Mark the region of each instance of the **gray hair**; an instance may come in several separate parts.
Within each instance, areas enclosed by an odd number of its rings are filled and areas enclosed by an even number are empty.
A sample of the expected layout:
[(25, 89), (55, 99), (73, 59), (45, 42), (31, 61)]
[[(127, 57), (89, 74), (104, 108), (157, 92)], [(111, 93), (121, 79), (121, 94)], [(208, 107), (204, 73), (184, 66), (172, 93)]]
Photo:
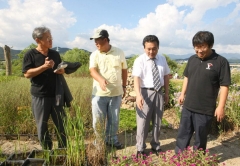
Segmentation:
[(48, 32), (51, 33), (50, 29), (44, 26), (40, 26), (42, 27), (36, 27), (33, 31), (32, 36), (35, 41), (36, 38), (41, 39), (42, 39), (44, 33)]

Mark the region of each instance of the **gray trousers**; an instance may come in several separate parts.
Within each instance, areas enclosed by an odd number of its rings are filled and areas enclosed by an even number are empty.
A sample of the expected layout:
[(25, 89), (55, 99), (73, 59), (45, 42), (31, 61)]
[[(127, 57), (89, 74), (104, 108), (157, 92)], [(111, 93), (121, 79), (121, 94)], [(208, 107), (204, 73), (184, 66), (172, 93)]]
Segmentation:
[(65, 113), (63, 107), (61, 106), (56, 106), (56, 103), (55, 98), (45, 97), (38, 97), (32, 96), (32, 109), (33, 115), (35, 119), (37, 127), (38, 137), (43, 149), (52, 149), (53, 144), (48, 130), (48, 121), (51, 114), (51, 117), (56, 127), (56, 129), (58, 137), (58, 146), (59, 148), (63, 148), (67, 146), (65, 132), (63, 124), (63, 118), (65, 117)]
[(152, 90), (145, 89), (141, 89), (141, 93), (144, 99), (143, 110), (139, 110), (138, 106), (136, 109), (137, 113), (137, 134), (136, 138), (137, 144), (136, 143), (137, 149), (137, 151), (142, 151), (146, 148), (146, 144), (145, 141), (148, 135), (149, 128), (150, 124), (150, 121), (152, 121), (153, 128), (152, 133), (152, 139), (150, 143), (152, 148), (156, 150), (160, 149), (160, 144), (159, 140), (161, 123), (164, 109), (164, 104), (163, 93), (160, 91), (157, 92)]

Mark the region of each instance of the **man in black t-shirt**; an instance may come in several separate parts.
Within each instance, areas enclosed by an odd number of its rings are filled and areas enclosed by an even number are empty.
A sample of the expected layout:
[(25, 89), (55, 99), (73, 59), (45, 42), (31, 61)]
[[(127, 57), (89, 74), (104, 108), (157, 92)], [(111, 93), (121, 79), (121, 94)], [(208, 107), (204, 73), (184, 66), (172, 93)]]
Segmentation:
[[(214, 116), (217, 118), (217, 121), (221, 122), (224, 117), (224, 108), (227, 98), (229, 85), (231, 84), (230, 69), (228, 61), (223, 57), (219, 55), (212, 49), (214, 42), (214, 37), (212, 33), (207, 31), (200, 31), (192, 38), (192, 43), (196, 54), (190, 57), (188, 61), (187, 65), (184, 71), (184, 79), (181, 94), (178, 100), (179, 103), (183, 105), (182, 113), (177, 138), (176, 144), (175, 153), (179, 153), (189, 146), (190, 141), (194, 131), (195, 133), (194, 149), (206, 149), (208, 132), (211, 127), (211, 123)], [(218, 107), (216, 105), (216, 101), (219, 93)]]
[(48, 129), (48, 122), (50, 115), (57, 129), (58, 135), (60, 136), (58, 140), (59, 142), (59, 148), (63, 148), (66, 147), (66, 137), (63, 125), (63, 118), (65, 115), (64, 110), (62, 105), (56, 104), (55, 92), (56, 88), (56, 78), (57, 74), (63, 74), (66, 70), (61, 69), (54, 72), (61, 60), (60, 56), (58, 52), (50, 49), (52, 46), (52, 38), (50, 30), (46, 27), (38, 27), (34, 29), (32, 35), (33, 39), (37, 42), (37, 48), (32, 49), (27, 52), (24, 57), (23, 62), (23, 67), (22, 71), (26, 78), (30, 78), (31, 84), (32, 106), (33, 115), (37, 124), (38, 138), (41, 144), (43, 149), (52, 149), (52, 141), (49, 134)]

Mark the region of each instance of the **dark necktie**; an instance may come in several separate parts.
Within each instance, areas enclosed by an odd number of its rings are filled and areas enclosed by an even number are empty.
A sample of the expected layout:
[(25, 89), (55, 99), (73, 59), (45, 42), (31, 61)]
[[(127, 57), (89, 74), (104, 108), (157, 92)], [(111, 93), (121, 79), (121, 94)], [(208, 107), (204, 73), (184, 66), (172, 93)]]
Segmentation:
[(155, 61), (155, 58), (150, 60), (152, 60), (152, 69), (153, 79), (154, 89), (157, 91), (159, 91), (161, 87), (160, 78), (159, 71), (156, 65), (154, 59)]

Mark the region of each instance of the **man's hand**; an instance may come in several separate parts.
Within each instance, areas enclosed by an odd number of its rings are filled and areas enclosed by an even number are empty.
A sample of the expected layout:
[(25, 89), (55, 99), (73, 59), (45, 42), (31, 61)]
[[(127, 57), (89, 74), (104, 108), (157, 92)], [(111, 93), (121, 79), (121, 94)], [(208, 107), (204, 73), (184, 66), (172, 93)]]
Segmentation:
[(123, 87), (123, 94), (122, 98), (124, 98), (126, 94), (126, 88)]
[(106, 87), (108, 83), (107, 80), (106, 81), (103, 77), (99, 82), (100, 86), (103, 91), (106, 91)]
[(55, 70), (54, 73), (59, 74), (64, 74), (65, 73), (65, 69), (61, 68), (63, 69)]
[(214, 116), (216, 117), (218, 122), (221, 122), (223, 119), (225, 115), (224, 112), (224, 108), (217, 107), (215, 111), (215, 112)]
[(167, 105), (169, 101), (169, 95), (168, 94), (164, 94), (164, 101), (165, 105)]
[(178, 99), (178, 102), (181, 106), (183, 104), (184, 100), (184, 94), (181, 93), (181, 94)]
[(142, 96), (141, 95), (136, 97), (136, 102), (137, 106), (141, 111), (143, 108), (144, 100)]
[(49, 59), (47, 56), (45, 59), (45, 63), (43, 64), (44, 68), (50, 69), (48, 68), (53, 68), (55, 63), (53, 60), (49, 60)]

